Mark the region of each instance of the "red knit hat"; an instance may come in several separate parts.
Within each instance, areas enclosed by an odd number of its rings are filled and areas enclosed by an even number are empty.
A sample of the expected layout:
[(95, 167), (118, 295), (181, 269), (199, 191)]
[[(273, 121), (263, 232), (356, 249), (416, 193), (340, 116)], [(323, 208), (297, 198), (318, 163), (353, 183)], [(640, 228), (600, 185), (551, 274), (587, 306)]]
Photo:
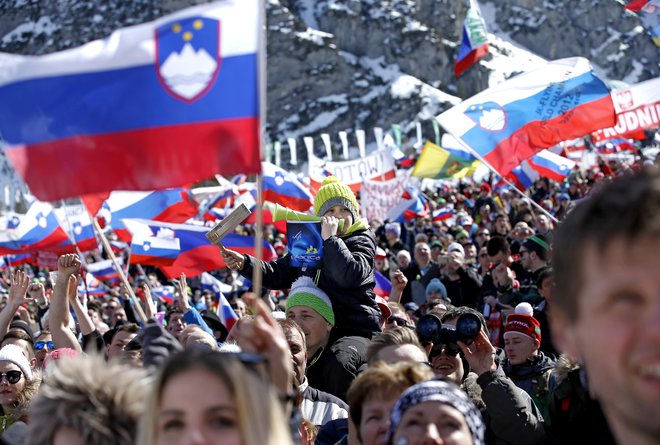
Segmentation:
[(539, 321), (530, 315), (520, 314), (514, 314), (516, 313), (508, 315), (504, 331), (504, 337), (506, 338), (507, 334), (512, 333), (519, 333), (533, 339), (536, 345), (540, 345), (541, 339), (541, 330)]

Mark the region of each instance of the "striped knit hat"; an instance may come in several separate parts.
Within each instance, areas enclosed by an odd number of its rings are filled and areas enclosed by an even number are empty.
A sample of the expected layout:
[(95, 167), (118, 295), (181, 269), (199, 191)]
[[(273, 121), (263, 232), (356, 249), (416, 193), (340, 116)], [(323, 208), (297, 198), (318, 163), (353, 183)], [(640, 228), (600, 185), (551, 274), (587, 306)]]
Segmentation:
[(324, 318), (330, 325), (334, 326), (335, 320), (331, 302), (327, 294), (317, 287), (311, 278), (306, 276), (302, 276), (295, 281), (292, 285), (289, 296), (286, 303), (287, 314), (290, 308), (298, 306), (303, 306), (311, 308)]

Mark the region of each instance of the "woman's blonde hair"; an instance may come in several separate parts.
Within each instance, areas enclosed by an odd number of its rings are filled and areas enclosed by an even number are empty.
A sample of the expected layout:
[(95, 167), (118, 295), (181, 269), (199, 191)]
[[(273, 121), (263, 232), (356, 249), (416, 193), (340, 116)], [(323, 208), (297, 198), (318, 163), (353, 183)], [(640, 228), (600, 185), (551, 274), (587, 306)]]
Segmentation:
[[(273, 387), (254, 371), (248, 370), (248, 365), (241, 364), (240, 355), (228, 353), (190, 349), (171, 357), (161, 370), (148, 398), (147, 408), (140, 425), (137, 444), (142, 445), (156, 445), (159, 414), (162, 396), (167, 385), (176, 376), (192, 370), (201, 370), (209, 372), (219, 378), (227, 387), (234, 400), (240, 431), (245, 445), (293, 445), (291, 431), (282, 405), (276, 395)], [(191, 381), (191, 386), (198, 383)]]

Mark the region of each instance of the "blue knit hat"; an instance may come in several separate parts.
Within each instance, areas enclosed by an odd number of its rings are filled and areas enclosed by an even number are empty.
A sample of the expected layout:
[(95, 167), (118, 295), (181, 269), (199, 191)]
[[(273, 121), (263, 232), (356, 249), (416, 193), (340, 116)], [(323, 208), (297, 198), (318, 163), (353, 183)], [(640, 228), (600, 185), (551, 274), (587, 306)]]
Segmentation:
[(429, 283), (426, 288), (426, 295), (428, 299), (430, 293), (438, 291), (441, 293), (443, 299), (449, 302), (451, 301), (448, 297), (446, 288), (442, 282), (437, 278), (433, 278)]

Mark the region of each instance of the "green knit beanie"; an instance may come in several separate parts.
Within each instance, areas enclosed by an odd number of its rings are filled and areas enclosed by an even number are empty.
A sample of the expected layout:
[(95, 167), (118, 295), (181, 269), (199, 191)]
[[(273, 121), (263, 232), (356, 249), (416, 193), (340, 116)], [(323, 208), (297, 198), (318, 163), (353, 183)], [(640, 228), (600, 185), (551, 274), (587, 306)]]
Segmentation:
[(290, 293), (286, 303), (286, 310), (287, 314), (291, 307), (302, 306), (311, 308), (324, 318), (330, 325), (334, 326), (335, 320), (331, 302), (327, 294), (317, 287), (310, 277), (304, 276), (297, 279), (292, 285)]
[(319, 189), (314, 199), (314, 211), (317, 216), (322, 216), (335, 205), (340, 205), (345, 207), (352, 213), (354, 222), (358, 220), (360, 215), (359, 205), (355, 196), (351, 188), (344, 184), (340, 183), (338, 178), (334, 176), (329, 176), (324, 180), (322, 185)]

